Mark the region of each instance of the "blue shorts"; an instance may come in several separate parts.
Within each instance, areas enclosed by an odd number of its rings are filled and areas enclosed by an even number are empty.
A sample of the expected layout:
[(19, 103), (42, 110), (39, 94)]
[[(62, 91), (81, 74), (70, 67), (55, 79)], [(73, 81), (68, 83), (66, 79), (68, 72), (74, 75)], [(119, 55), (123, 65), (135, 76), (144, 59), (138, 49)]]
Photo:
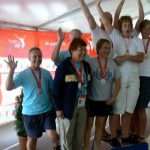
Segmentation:
[(42, 132), (44, 132), (46, 130), (56, 130), (56, 126), (55, 122), (56, 114), (54, 110), (53, 110), (46, 112), (42, 114), (36, 115), (23, 115), (23, 119), (25, 128), (27, 135), (28, 136), (33, 138), (36, 139), (42, 136)]

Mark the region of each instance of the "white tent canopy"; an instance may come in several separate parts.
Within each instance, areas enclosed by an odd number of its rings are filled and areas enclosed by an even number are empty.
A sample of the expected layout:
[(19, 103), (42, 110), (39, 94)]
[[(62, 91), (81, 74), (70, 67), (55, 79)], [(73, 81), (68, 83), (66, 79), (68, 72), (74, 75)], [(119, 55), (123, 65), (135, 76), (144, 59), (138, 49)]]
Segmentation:
[[(48, 30), (56, 30), (60, 27), (65, 31), (70, 31), (71, 29), (76, 28), (81, 29), (82, 32), (88, 32), (90, 31), (88, 25), (84, 16), (80, 8), (80, 6), (78, 0), (0, 0), (0, 26), (1, 28), (5, 27), (10, 28), (29, 29)], [(125, 0), (125, 3), (122, 10), (121, 15), (131, 15), (131, 17), (135, 20), (137, 19), (138, 15), (138, 0)], [(120, 0), (102, 0), (102, 8), (106, 11), (111, 12), (113, 16), (115, 11), (115, 10)], [(99, 23), (99, 17), (97, 12), (95, 8), (93, 0), (85, 0), (97, 22)], [(150, 19), (150, 0), (141, 0), (143, 5), (145, 15), (145, 19), (146, 18)]]

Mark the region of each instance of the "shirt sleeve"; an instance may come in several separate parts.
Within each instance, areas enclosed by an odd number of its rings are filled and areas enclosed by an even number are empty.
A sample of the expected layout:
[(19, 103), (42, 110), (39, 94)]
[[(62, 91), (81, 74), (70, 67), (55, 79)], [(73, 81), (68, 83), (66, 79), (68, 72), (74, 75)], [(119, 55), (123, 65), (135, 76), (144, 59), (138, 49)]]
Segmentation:
[(142, 40), (138, 38), (136, 38), (137, 44), (137, 51), (139, 52), (143, 52), (144, 54), (144, 46)]
[(18, 73), (18, 74), (14, 76), (13, 81), (16, 89), (17, 88), (21, 86), (23, 86), (23, 72), (22, 72)]

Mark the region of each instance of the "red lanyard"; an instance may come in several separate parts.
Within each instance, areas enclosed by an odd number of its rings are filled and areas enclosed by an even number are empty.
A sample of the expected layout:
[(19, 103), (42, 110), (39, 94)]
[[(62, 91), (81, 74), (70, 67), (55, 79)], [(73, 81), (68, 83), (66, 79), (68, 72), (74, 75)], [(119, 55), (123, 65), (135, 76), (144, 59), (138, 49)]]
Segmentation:
[(144, 44), (144, 42), (143, 42), (145, 54), (147, 54), (148, 50), (149, 43), (150, 41), (150, 36), (147, 41), (146, 46)]
[(80, 62), (80, 69), (78, 69), (76, 64), (72, 61), (73, 66), (75, 70), (77, 77), (79, 81), (79, 82), (83, 83), (83, 64), (84, 63)]
[(34, 68), (29, 67), (31, 68), (29, 68), (33, 76), (36, 81), (38, 88), (39, 89), (41, 89), (41, 69), (39, 67), (39, 79), (37, 78), (33, 69)]
[(101, 58), (102, 57), (98, 56), (97, 59), (100, 70), (100, 71), (102, 75), (102, 79), (104, 79), (106, 74), (107, 67), (108, 63), (108, 58), (105, 58), (105, 62), (104, 67), (102, 67)]

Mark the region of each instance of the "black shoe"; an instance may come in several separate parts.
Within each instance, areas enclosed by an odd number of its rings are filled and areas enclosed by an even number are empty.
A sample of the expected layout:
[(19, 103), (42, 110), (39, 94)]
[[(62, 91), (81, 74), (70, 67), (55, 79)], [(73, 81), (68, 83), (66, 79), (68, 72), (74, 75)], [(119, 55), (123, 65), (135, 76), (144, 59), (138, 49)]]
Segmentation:
[(60, 146), (56, 146), (58, 147), (54, 147), (54, 150), (61, 150)]
[(127, 138), (121, 138), (123, 146), (124, 145), (131, 145), (138, 144), (139, 143), (137, 139), (130, 136)]
[(121, 147), (121, 145), (117, 138), (112, 138), (114, 139), (111, 139), (110, 143), (112, 147)]

